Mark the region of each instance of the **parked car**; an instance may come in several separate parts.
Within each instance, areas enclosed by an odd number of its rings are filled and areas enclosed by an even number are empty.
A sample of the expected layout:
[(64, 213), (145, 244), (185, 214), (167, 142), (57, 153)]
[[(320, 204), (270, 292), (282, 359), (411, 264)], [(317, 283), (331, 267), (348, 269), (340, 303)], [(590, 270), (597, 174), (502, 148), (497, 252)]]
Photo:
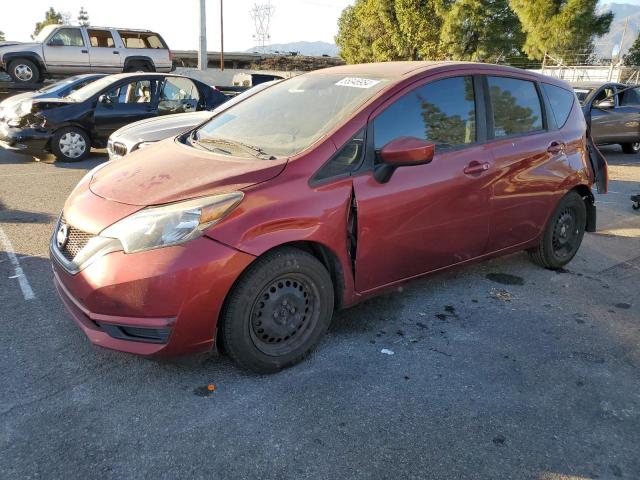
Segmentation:
[(0, 46), (0, 70), (6, 71), (16, 83), (36, 83), (47, 76), (68, 75), (93, 72), (108, 73), (145, 71), (170, 72), (172, 68), (172, 55), (166, 43), (159, 34), (152, 31), (89, 26), (49, 25), (43, 28), (32, 43), (17, 43)]
[(585, 116), (591, 124), (591, 135), (596, 144), (620, 144), (624, 153), (633, 154), (640, 152), (640, 87), (636, 88), (618, 83), (606, 82), (608, 83), (574, 83), (573, 88), (581, 103)]
[(57, 159), (65, 161), (80, 161), (88, 155), (91, 147), (106, 148), (108, 138), (115, 130), (131, 122), (160, 115), (213, 109), (228, 98), (200, 81), (179, 75), (151, 73), (114, 74), (97, 80), (61, 99), (50, 99), (21, 102), (18, 108), (0, 124), (0, 145), (36, 157), (51, 152)]
[(562, 81), (509, 67), (470, 63), (393, 62), (327, 68), (288, 79), (235, 105), (193, 130), (137, 151), (116, 162), (107, 162), (86, 175), (67, 199), (50, 244), (56, 289), (73, 318), (95, 345), (142, 355), (175, 355), (208, 350), (218, 341), (239, 365), (258, 372), (273, 372), (296, 363), (312, 350), (328, 328), (334, 309), (353, 305), (378, 293), (397, 289), (403, 282), (451, 267), (527, 249), (535, 263), (554, 270), (566, 265), (577, 252), (585, 231), (595, 231), (596, 210), (591, 184), (606, 190), (606, 165), (587, 155), (585, 120), (571, 87)]
[(205, 111), (170, 115), (142, 120), (125, 126), (114, 132), (109, 138), (107, 148), (110, 160), (115, 160), (133, 151), (150, 145), (158, 141), (175, 136), (204, 122), (235, 104), (278, 82), (278, 79), (270, 82), (262, 83), (226, 101), (211, 111)]
[(45, 86), (35, 91), (28, 91), (16, 94), (0, 102), (0, 122), (4, 118), (5, 112), (9, 113), (13, 109), (21, 102), (27, 100), (55, 98), (62, 98), (81, 88), (95, 80), (103, 77), (107, 74), (84, 74), (70, 77)]

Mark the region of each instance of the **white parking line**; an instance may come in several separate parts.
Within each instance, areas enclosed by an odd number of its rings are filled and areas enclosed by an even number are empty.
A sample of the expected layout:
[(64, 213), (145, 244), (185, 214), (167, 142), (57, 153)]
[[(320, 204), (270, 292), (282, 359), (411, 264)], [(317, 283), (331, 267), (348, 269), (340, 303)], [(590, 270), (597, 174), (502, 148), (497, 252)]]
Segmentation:
[(9, 278), (17, 278), (25, 300), (31, 300), (35, 298), (35, 295), (31, 286), (21, 266), (9, 239), (1, 227), (0, 228), (0, 244), (6, 252), (8, 257), (14, 268), (15, 275)]

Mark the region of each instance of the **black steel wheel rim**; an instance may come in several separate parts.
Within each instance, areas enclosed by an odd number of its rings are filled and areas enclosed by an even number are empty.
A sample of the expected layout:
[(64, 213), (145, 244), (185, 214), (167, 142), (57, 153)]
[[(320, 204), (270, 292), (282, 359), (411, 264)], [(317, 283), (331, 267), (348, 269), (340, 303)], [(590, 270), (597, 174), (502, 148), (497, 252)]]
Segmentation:
[(318, 289), (308, 276), (297, 273), (283, 275), (270, 282), (258, 295), (252, 306), (249, 329), (251, 338), (254, 344), (262, 353), (272, 356), (282, 356), (290, 353), (305, 343), (312, 334), (319, 321), (320, 309), (318, 298), (320, 298)]
[(631, 144), (633, 151), (640, 151), (640, 142), (635, 142)]
[(557, 259), (563, 259), (572, 255), (577, 247), (579, 235), (579, 228), (577, 214), (574, 208), (565, 208), (558, 216), (553, 231), (552, 242), (553, 252)]

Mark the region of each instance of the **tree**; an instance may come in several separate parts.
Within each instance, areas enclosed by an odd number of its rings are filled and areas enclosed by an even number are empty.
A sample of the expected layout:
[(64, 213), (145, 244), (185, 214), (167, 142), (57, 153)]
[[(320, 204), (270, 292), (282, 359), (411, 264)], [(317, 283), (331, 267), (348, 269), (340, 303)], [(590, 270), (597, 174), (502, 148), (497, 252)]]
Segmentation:
[(5, 35), (3, 31), (0, 31), (0, 41), (5, 41)]
[(86, 26), (90, 25), (88, 12), (86, 11), (84, 7), (81, 7), (77, 18), (79, 25), (84, 26)]
[(446, 0), (356, 0), (355, 4), (344, 9), (339, 19), (336, 43), (341, 49), (340, 55), (349, 63), (376, 61), (434, 59), (441, 57), (440, 48), (440, 31), (442, 24), (442, 14)]
[(624, 61), (625, 65), (632, 66), (640, 66), (640, 34), (639, 34), (627, 53), (624, 57)]
[(569, 63), (586, 59), (593, 51), (593, 37), (601, 36), (608, 32), (613, 18), (613, 13), (609, 12), (597, 15), (596, 10), (598, 0), (510, 0), (510, 6), (519, 18), (526, 36), (523, 49), (530, 58), (541, 60), (546, 52)]
[(507, 0), (457, 0), (451, 7), (445, 17), (441, 35), (442, 49), (451, 59), (495, 62), (513, 57), (523, 57), (522, 49), (525, 38), (520, 22), (517, 16), (511, 9)]
[(50, 25), (63, 24), (63, 18), (62, 13), (56, 12), (51, 6), (45, 14), (45, 19), (41, 22), (37, 22), (33, 33), (31, 38), (35, 38), (38, 34), (45, 26)]

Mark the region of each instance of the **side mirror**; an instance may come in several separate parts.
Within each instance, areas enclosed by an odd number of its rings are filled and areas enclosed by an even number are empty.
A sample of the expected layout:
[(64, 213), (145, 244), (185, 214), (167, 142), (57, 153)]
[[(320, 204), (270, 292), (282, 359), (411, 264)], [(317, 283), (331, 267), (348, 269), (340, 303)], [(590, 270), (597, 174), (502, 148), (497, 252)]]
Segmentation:
[(412, 166), (425, 164), (432, 161), (435, 153), (435, 144), (415, 137), (400, 137), (391, 141), (382, 147), (379, 153), (379, 158), (383, 161), (376, 169), (374, 173), (374, 178), (381, 183), (386, 183), (390, 178), (396, 168), (406, 166)]
[(108, 95), (104, 94), (103, 94), (98, 97), (98, 102), (102, 104), (110, 104), (112, 103), (111, 99)]
[(596, 108), (604, 110), (614, 108), (614, 102), (612, 98), (608, 98), (599, 102), (594, 105), (595, 107)]
[(64, 46), (63, 40), (59, 38), (53, 38), (48, 42), (48, 46)]

